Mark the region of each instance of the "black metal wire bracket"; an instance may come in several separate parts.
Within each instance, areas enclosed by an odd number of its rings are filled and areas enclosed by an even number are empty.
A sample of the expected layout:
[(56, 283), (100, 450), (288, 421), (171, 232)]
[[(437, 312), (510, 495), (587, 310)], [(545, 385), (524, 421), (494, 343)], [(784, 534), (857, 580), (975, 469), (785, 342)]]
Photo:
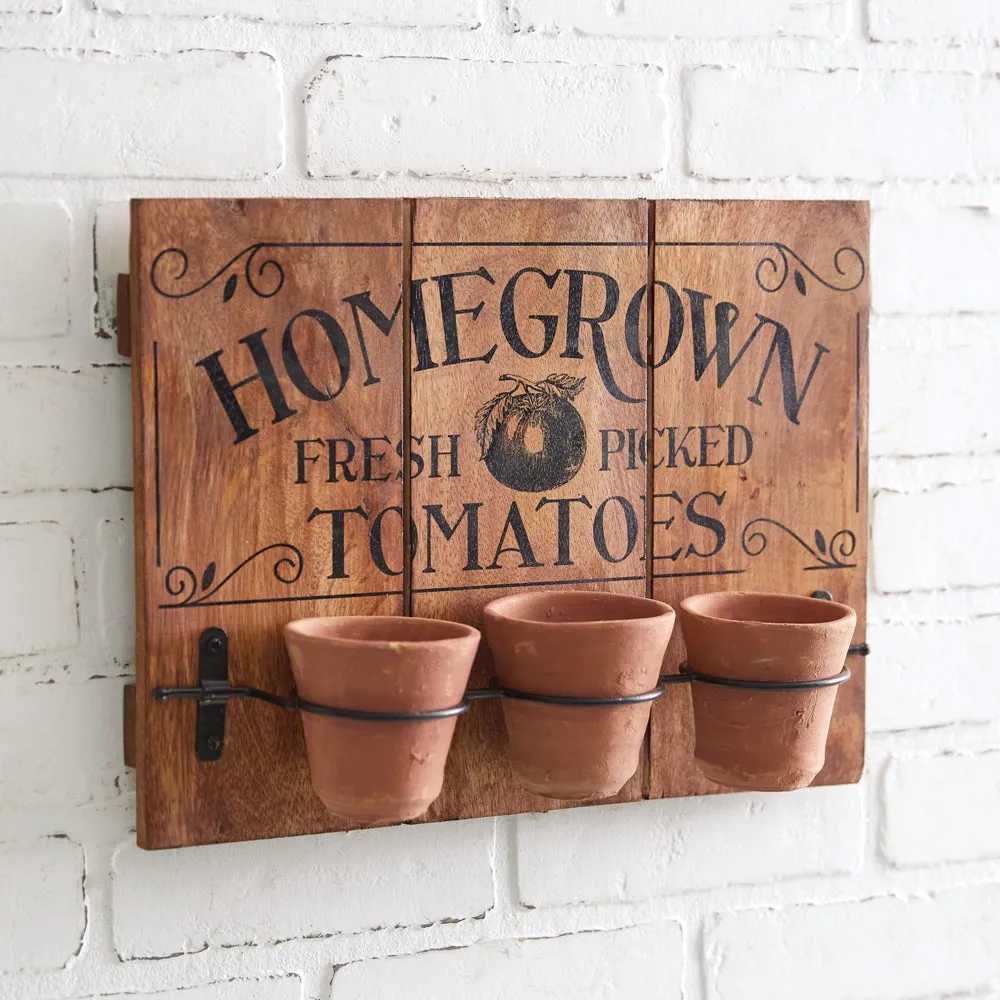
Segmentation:
[[(759, 681), (711, 676), (692, 671), (683, 663), (679, 673), (661, 676), (656, 687), (648, 691), (625, 696), (583, 697), (539, 694), (493, 685), (487, 688), (467, 690), (460, 704), (444, 708), (415, 712), (396, 712), (357, 710), (317, 704), (300, 698), (295, 691), (287, 698), (254, 687), (230, 685), (228, 635), (220, 627), (209, 627), (199, 637), (199, 682), (197, 687), (157, 687), (153, 693), (156, 700), (197, 699), (195, 750), (198, 761), (209, 762), (220, 759), (225, 745), (226, 705), (231, 698), (253, 698), (289, 711), (299, 711), (329, 717), (362, 721), (401, 722), (431, 721), (456, 717), (468, 711), (474, 701), (502, 698), (552, 705), (579, 707), (606, 707), (635, 705), (656, 701), (671, 685), (696, 682), (761, 691), (802, 690), (840, 685), (852, 676), (848, 666), (832, 677), (801, 681)], [(851, 647), (850, 652), (867, 656), (868, 646)]]
[(153, 692), (155, 700), (197, 699), (195, 752), (198, 760), (205, 762), (217, 761), (222, 755), (225, 739), (226, 705), (231, 698), (253, 698), (290, 711), (300, 711), (331, 717), (365, 721), (404, 722), (430, 721), (458, 716), (467, 711), (472, 700), (477, 698), (500, 697), (500, 689), (467, 692), (461, 704), (445, 708), (418, 712), (390, 712), (357, 710), (316, 704), (301, 698), (294, 692), (287, 698), (250, 686), (234, 686), (229, 683), (228, 668), (228, 638), (226, 632), (217, 626), (204, 629), (199, 638), (199, 685), (195, 687), (157, 687)]
[(849, 667), (845, 666), (840, 673), (829, 677), (801, 680), (772, 681), (732, 678), (710, 675), (690, 670), (686, 664), (681, 664), (679, 676), (693, 682), (748, 690), (767, 691), (798, 691), (838, 686), (848, 681), (852, 675)]
[(410, 712), (395, 712), (348, 709), (316, 704), (300, 698), (294, 694), (284, 704), (284, 708), (335, 718), (351, 719), (359, 721), (408, 722), (431, 721), (455, 717), (465, 713), (470, 707), (467, 691), (466, 698), (457, 705), (440, 709)]
[(504, 688), (496, 688), (497, 693), (500, 697), (550, 705), (582, 707), (606, 707), (635, 705), (655, 701), (664, 694), (666, 684), (671, 682), (671, 678), (661, 677), (656, 687), (648, 691), (631, 695), (617, 696), (590, 697), (549, 695)]

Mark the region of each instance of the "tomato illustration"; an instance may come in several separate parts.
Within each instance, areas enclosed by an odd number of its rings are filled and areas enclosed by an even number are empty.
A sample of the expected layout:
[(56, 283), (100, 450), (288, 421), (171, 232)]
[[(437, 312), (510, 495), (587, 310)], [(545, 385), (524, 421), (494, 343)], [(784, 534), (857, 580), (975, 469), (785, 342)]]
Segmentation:
[(503, 485), (522, 492), (540, 492), (558, 487), (570, 481), (580, 469), (586, 453), (586, 431), (582, 417), (572, 402), (583, 389), (585, 379), (562, 374), (552, 374), (540, 382), (532, 382), (515, 375), (505, 374), (499, 380), (516, 382), (515, 388), (492, 397), (476, 414), (476, 432), (481, 451), (481, 458), (494, 478)]

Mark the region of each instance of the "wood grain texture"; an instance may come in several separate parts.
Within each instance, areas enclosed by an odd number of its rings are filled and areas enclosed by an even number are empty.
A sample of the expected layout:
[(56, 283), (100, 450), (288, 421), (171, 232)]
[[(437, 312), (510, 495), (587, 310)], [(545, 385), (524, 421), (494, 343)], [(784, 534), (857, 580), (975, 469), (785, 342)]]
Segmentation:
[(122, 751), (124, 764), (128, 767), (135, 768), (136, 764), (136, 731), (135, 718), (136, 692), (134, 684), (124, 685), (123, 693), (122, 731), (123, 737)]
[[(658, 285), (654, 308), (654, 499), (653, 508), (654, 596), (674, 605), (690, 594), (721, 589), (772, 591), (806, 595), (823, 588), (859, 612), (855, 643), (864, 641), (867, 561), (867, 457), (868, 205), (855, 202), (663, 202), (656, 204), (655, 274)], [(704, 794), (725, 790), (702, 777), (692, 758), (694, 738), (688, 689), (675, 687), (653, 708), (650, 797)], [(864, 658), (851, 656), (852, 680), (839, 690), (824, 769), (816, 783), (838, 784), (859, 781), (864, 759)], [(676, 670), (684, 655), (678, 629), (667, 654), (668, 673)]]
[[(415, 202), (412, 261), (416, 307), (413, 314), (412, 427), (415, 442), (431, 459), (412, 480), (412, 507), (417, 537), (413, 578), (413, 614), (480, 624), (483, 604), (520, 588), (561, 586), (644, 595), (646, 589), (642, 531), (645, 478), (641, 463), (602, 461), (602, 442), (626, 448), (629, 428), (642, 430), (646, 419), (646, 374), (627, 349), (626, 317), (629, 301), (645, 285), (648, 236), (646, 203), (635, 201), (520, 201), (447, 199)], [(480, 702), (460, 721), (442, 795), (430, 813), (440, 818), (540, 811), (572, 804), (528, 794), (512, 779), (500, 704)], [(474, 686), (486, 684), (493, 671), (484, 642), (471, 680)], [(620, 801), (642, 797), (642, 767), (617, 797)], [(433, 468), (434, 441), (455, 454)]]
[(400, 294), (401, 214), (398, 201), (140, 201), (133, 205), (134, 378), (136, 409), (137, 556), (140, 624), (138, 680), (138, 841), (144, 848), (259, 838), (340, 828), (310, 790), (299, 721), (295, 715), (260, 704), (229, 703), (225, 751), (218, 762), (200, 764), (193, 754), (194, 703), (156, 703), (151, 694), (155, 686), (197, 683), (197, 637), (206, 626), (219, 625), (230, 635), (231, 679), (286, 695), (292, 683), (280, 630), (292, 618), (329, 614), (389, 614), (402, 612), (401, 467), (395, 450), (402, 432), (402, 339), (379, 331), (362, 313), (360, 333), (345, 297), (364, 292), (390, 317)]
[(116, 349), (119, 354), (126, 357), (131, 356), (131, 312), (129, 302), (129, 274), (118, 274), (116, 284)]
[[(154, 702), (154, 687), (197, 683), (197, 635), (212, 624), (230, 634), (231, 680), (286, 694), (292, 681), (279, 629), (288, 620), (315, 615), (409, 613), (479, 624), (485, 602), (524, 587), (610, 589), (676, 603), (688, 594), (715, 589), (766, 589), (807, 594), (822, 587), (858, 610), (863, 641), (867, 547), (867, 310), (868, 206), (860, 203), (657, 202), (652, 246), (647, 201), (530, 201), (441, 199), (414, 201), (134, 201), (128, 308), (133, 366), (137, 604), (136, 743), (138, 842), (152, 848), (346, 829), (312, 795), (298, 717), (258, 702), (230, 702), (222, 760), (199, 764), (194, 755), (195, 704)], [(500, 705), (479, 701), (459, 723), (442, 794), (420, 822), (576, 806), (528, 794), (511, 779)], [(693, 766), (689, 693), (676, 687), (654, 708), (647, 759), (618, 799), (717, 793)], [(857, 781), (864, 757), (864, 662), (853, 656), (854, 679), (840, 691), (822, 783)], [(471, 685), (486, 684), (492, 667), (484, 645)], [(676, 632), (666, 664), (675, 671), (684, 651)], [(404, 558), (404, 508), (413, 559)]]

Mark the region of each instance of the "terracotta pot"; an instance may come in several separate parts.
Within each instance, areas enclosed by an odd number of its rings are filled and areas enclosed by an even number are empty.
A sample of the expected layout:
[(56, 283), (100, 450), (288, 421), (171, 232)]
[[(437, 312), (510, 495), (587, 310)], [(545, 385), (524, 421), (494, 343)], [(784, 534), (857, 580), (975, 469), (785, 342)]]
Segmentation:
[[(446, 708), (462, 703), (480, 633), (468, 625), (421, 618), (359, 616), (304, 619), (287, 624), (283, 631), (299, 696), (312, 703), (356, 710), (412, 712)], [(440, 793), (447, 758), (457, 718), (401, 722), (342, 719), (301, 712), (313, 790), (331, 813), (356, 822), (403, 821), (421, 815)]]
[[(612, 697), (646, 692), (656, 687), (675, 616), (671, 607), (656, 601), (601, 592), (544, 591), (507, 597), (492, 602), (484, 608), (484, 628), (502, 687), (538, 694), (583, 697)], [(509, 756), (517, 780), (530, 792), (554, 798), (575, 799), (614, 796), (636, 771), (650, 712), (650, 703), (611, 707), (563, 706), (503, 698), (503, 708), (509, 739)]]
[[(836, 676), (843, 668), (856, 624), (856, 613), (846, 605), (810, 598), (775, 594), (724, 592), (694, 596), (680, 603), (680, 622), (690, 668), (695, 672), (721, 677), (767, 681), (807, 680)], [(707, 778), (726, 786), (757, 790), (789, 790), (809, 785), (824, 766), (827, 736), (838, 687), (790, 691), (743, 690), (695, 682), (691, 685), (696, 739), (695, 758)]]

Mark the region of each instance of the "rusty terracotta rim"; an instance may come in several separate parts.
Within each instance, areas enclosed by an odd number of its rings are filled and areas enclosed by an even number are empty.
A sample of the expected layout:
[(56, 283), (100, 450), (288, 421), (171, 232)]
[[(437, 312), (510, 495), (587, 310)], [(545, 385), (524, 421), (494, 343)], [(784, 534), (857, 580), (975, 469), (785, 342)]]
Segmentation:
[(480, 632), (472, 626), (447, 620), (401, 616), (357, 616), (332, 616), (297, 619), (286, 624), (283, 629), (286, 638), (294, 641), (356, 649), (393, 648), (401, 650), (432, 649), (447, 644), (461, 643), (480, 638)]
[[(723, 623), (729, 627), (772, 628), (819, 628), (836, 626), (857, 616), (850, 606), (827, 600), (803, 596), (763, 592), (719, 591), (688, 597), (680, 602), (680, 609), (688, 615), (706, 622)], [(785, 612), (765, 615), (758, 614), (761, 601), (772, 602)], [(741, 607), (748, 609), (746, 613), (740, 613)]]
[[(574, 628), (602, 627), (611, 624), (650, 621), (674, 616), (674, 610), (667, 604), (649, 598), (618, 594), (604, 591), (556, 590), (540, 590), (528, 593), (511, 595), (491, 601), (483, 609), (484, 615), (532, 626)], [(569, 603), (579, 603), (581, 599), (594, 605), (594, 616), (574, 619), (547, 619), (529, 610), (533, 605), (543, 605), (550, 608)], [(630, 609), (631, 613), (608, 614), (608, 609), (615, 605), (621, 610)]]

